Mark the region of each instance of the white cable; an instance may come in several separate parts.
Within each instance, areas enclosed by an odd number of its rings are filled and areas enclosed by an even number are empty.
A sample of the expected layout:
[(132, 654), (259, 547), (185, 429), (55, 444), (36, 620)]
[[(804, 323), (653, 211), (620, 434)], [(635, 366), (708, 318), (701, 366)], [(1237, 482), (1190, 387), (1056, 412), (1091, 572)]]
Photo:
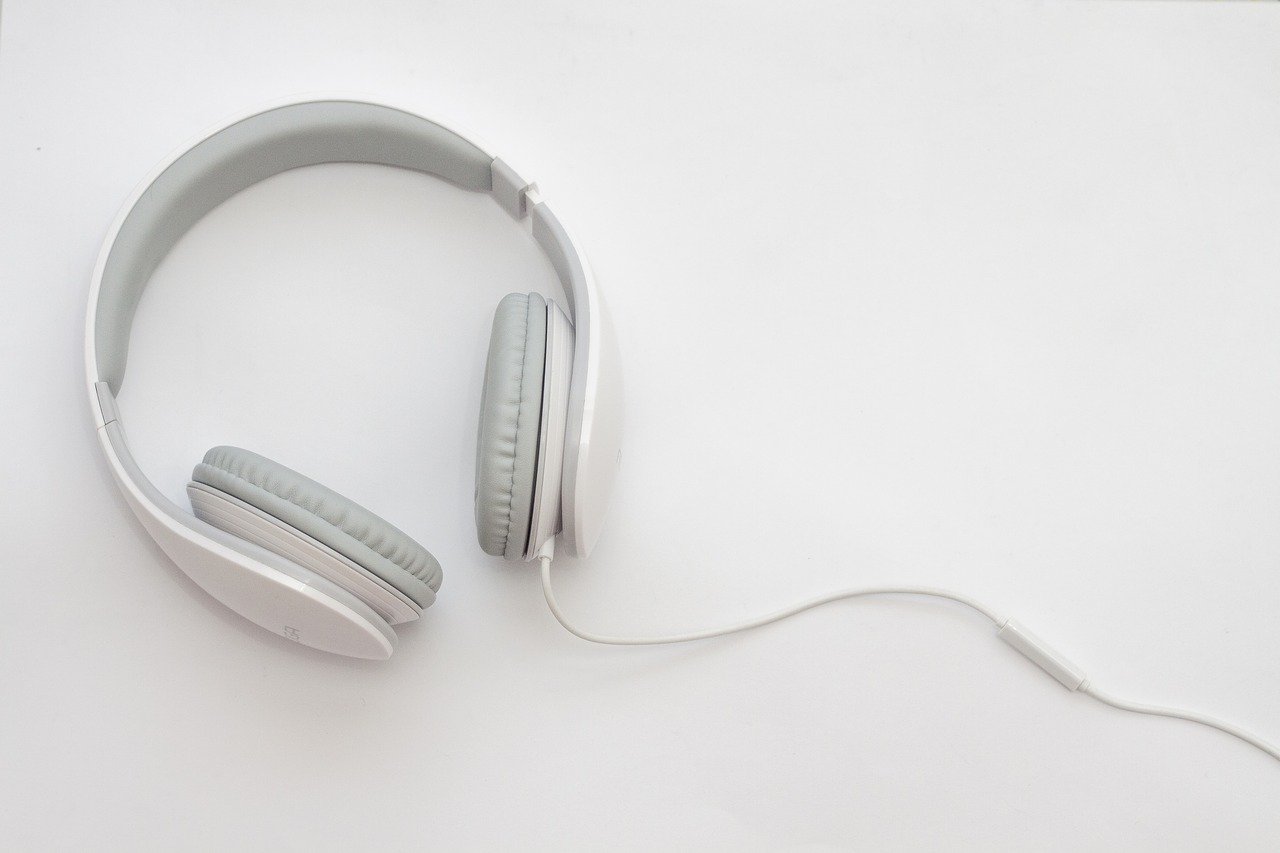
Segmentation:
[(1004, 621), (987, 607), (965, 596), (942, 589), (927, 587), (878, 587), (852, 588), (808, 599), (786, 608), (763, 616), (723, 627), (694, 632), (649, 638), (609, 636), (582, 631), (568, 622), (553, 594), (550, 577), (551, 558), (544, 555), (539, 557), (542, 567), (542, 583), (544, 595), (553, 615), (566, 630), (582, 639), (595, 643), (613, 645), (656, 645), (678, 643), (711, 638), (767, 625), (819, 606), (840, 600), (865, 596), (898, 594), (928, 596), (952, 600), (975, 610), (998, 626)]
[(580, 629), (569, 622), (555, 598), (551, 583), (551, 555), (544, 553), (539, 556), (543, 594), (553, 616), (569, 633), (589, 642), (611, 645), (662, 645), (708, 639), (767, 625), (822, 605), (845, 599), (883, 595), (916, 595), (947, 599), (971, 608), (992, 622), (998, 630), (998, 636), (1073, 692), (1078, 691), (1114, 708), (1135, 713), (1176, 718), (1211, 727), (1233, 736), (1280, 761), (1280, 749), (1257, 736), (1229, 723), (1195, 712), (1133, 702), (1116, 698), (1095, 688), (1076, 666), (1013, 620), (1004, 619), (984, 605), (966, 596), (943, 589), (916, 586), (851, 588), (808, 599), (773, 613), (719, 628), (647, 638), (602, 635)]
[(1086, 681), (1079, 689), (1084, 693), (1103, 703), (1118, 709), (1135, 713), (1181, 719), (1213, 728), (1233, 736), (1279, 760), (1280, 760), (1280, 749), (1257, 736), (1234, 725), (1200, 713), (1161, 706), (1132, 702), (1113, 697), (1097, 689)]

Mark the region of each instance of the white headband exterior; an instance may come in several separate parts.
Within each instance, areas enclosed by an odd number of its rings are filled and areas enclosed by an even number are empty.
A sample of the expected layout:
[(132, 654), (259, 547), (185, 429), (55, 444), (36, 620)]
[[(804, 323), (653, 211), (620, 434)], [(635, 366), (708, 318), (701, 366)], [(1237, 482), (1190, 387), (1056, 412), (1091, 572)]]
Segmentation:
[(575, 328), (560, 497), (564, 544), (570, 553), (586, 557), (599, 536), (620, 456), (622, 389), (616, 345), (590, 267), (534, 185), (476, 142), (445, 126), (399, 108), (348, 98), (320, 98), (259, 109), (206, 135), (156, 168), (132, 195), (108, 233), (93, 274), (86, 331), (86, 366), (90, 397), (101, 442), (112, 471), (133, 510), (166, 553), (203, 588), (246, 617), (279, 631), (275, 616), (286, 599), (295, 620), (310, 620), (331, 639), (332, 650), (364, 657), (386, 657), (395, 637), (362, 601), (337, 586), (298, 569), (291, 561), (203, 522), (168, 499), (141, 472), (127, 446), (115, 400), (124, 378), (132, 320), (149, 277), (174, 244), (205, 214), (246, 187), (286, 170), (328, 162), (358, 162), (394, 166), (433, 175), (470, 191), (488, 193), (517, 220), (530, 219), (533, 237), (552, 263), (563, 288)]

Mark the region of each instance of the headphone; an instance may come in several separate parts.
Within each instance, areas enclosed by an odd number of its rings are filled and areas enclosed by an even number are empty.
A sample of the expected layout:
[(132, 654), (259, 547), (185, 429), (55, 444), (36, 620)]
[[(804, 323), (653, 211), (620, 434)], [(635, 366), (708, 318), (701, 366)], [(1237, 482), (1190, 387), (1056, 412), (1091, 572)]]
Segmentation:
[(1187, 720), (1224, 731), (1280, 760), (1280, 749), (1232, 724), (1196, 712), (1123, 700), (1101, 690), (1072, 661), (1015, 621), (956, 591), (917, 586), (855, 587), (808, 599), (773, 613), (718, 628), (657, 637), (610, 636), (577, 628), (562, 611), (553, 594), (551, 570), (557, 538), (571, 555), (587, 557), (600, 534), (621, 457), (622, 385), (617, 345), (588, 262), (534, 185), (468, 135), (406, 110), (361, 99), (325, 98), (273, 105), (229, 122), (163, 162), (135, 191), (109, 231), (94, 270), (87, 317), (86, 360), (89, 396), (101, 447), (124, 497), (151, 536), (181, 569), (217, 600), (264, 628), (316, 649), (359, 658), (386, 659), (396, 647), (393, 625), (417, 619), (434, 601), (442, 580), (441, 566), (428, 550), (381, 517), (296, 471), (243, 448), (214, 447), (195, 468), (187, 488), (191, 513), (170, 502), (142, 473), (129, 450), (116, 401), (124, 376), (132, 321), (147, 281), (163, 257), (201, 217), (244, 188), (288, 169), (330, 162), (373, 163), (424, 172), (471, 191), (487, 193), (529, 232), (554, 268), (565, 295), (564, 307), (537, 293), (507, 295), (496, 308), (484, 376), (476, 455), (475, 519), (479, 544), (488, 555), (540, 563), (543, 592), (552, 615), (570, 632), (587, 641), (616, 645), (652, 645), (700, 640), (762, 626), (833, 601), (879, 595), (925, 596), (957, 602), (991, 621), (999, 638), (1066, 687), (1121, 710)]
[(209, 211), (248, 186), (286, 170), (328, 162), (373, 163), (424, 172), (474, 192), (487, 193), (516, 220), (529, 222), (533, 239), (551, 262), (564, 290), (565, 307), (536, 293), (507, 295), (496, 308), (486, 366), (476, 461), (475, 518), (479, 543), (484, 552), (516, 561), (550, 553), (557, 536), (571, 554), (586, 557), (599, 536), (621, 455), (622, 399), (618, 354), (590, 266), (535, 186), (473, 139), (435, 121), (396, 107), (352, 99), (319, 99), (275, 105), (239, 118), (200, 138), (156, 168), (129, 199), (108, 234), (93, 273), (86, 332), (86, 360), (90, 399), (101, 447), (123, 495), (145, 528), (176, 565), (217, 600), (264, 628), (311, 647), (352, 657), (386, 659), (396, 647), (393, 625), (417, 619), (434, 601), (442, 580), (441, 566), (428, 550), (395, 526), (346, 497), (264, 456), (236, 447), (214, 447), (195, 468), (188, 489), (191, 513), (166, 498), (142, 473), (129, 449), (117, 401), (125, 373), (132, 320), (149, 277), (178, 239)]

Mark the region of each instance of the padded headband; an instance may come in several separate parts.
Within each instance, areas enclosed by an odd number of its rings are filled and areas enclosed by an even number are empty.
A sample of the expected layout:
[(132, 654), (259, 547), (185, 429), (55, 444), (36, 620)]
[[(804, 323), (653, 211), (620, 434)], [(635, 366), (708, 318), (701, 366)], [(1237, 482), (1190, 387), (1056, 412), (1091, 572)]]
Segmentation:
[(532, 215), (535, 238), (556, 268), (571, 309), (580, 301), (586, 286), (583, 264), (560, 224), (544, 205), (527, 204), (526, 195), (535, 188), (478, 144), (441, 124), (393, 107), (351, 100), (321, 100), (287, 104), (252, 114), (209, 135), (163, 166), (127, 204), (99, 261), (96, 295), (92, 296), (90, 375), (108, 384), (113, 394), (118, 392), (125, 372), (131, 324), (145, 286), (155, 268), (179, 239), (208, 212), (238, 192), (273, 175), (296, 168), (330, 162), (357, 162), (394, 166), (433, 175), (470, 191), (489, 192), (514, 216)]

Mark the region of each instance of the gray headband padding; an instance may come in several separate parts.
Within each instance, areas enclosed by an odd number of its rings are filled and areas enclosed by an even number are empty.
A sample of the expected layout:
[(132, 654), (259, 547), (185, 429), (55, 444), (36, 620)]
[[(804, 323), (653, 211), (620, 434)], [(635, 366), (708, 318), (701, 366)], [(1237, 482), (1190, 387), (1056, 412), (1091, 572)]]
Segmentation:
[(316, 539), (395, 587), (421, 607), (430, 606), (442, 582), (442, 568), (433, 556), (407, 534), (358, 504), (295, 471), (258, 454), (240, 448), (223, 446), (209, 450), (191, 476), (196, 481), (231, 495)]
[(104, 264), (95, 320), (95, 355), (98, 379), (108, 382), (114, 394), (119, 392), (125, 369), (130, 328), (140, 297), (152, 272), (181, 236), (209, 211), (240, 191), (274, 174), (305, 166), (331, 162), (360, 162), (394, 166), (431, 174), (474, 192), (491, 191), (493, 157), (448, 129), (415, 115), (384, 105), (336, 100), (299, 103), (262, 112), (233, 124), (196, 145), (167, 167), (144, 191), (121, 226)]
[(506, 295), (495, 312), (485, 373), (477, 446), (475, 502), (475, 515), (479, 544), (487, 554), (514, 559), (524, 556), (530, 528), (543, 396), (543, 376), (547, 332), (545, 299), (536, 293)]

